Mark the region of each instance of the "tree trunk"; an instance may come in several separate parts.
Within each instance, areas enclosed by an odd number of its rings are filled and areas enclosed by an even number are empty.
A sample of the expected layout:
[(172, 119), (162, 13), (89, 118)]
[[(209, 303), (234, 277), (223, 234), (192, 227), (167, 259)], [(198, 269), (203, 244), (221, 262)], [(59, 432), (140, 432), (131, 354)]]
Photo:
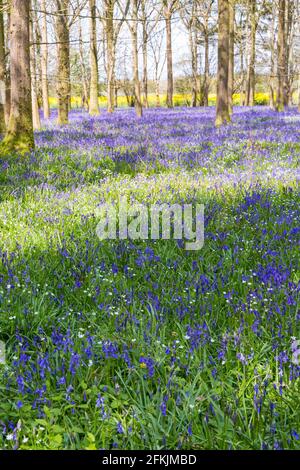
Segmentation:
[(276, 7), (275, 2), (272, 7), (272, 15), (270, 33), (270, 52), (271, 56), (270, 58), (271, 62), (270, 73), (269, 83), (270, 103), (270, 108), (273, 110), (277, 109), (276, 108), (275, 104), (274, 87), (275, 64), (275, 50), (274, 45), (275, 39), (274, 35), (275, 31), (275, 17)]
[[(246, 14), (246, 18), (244, 24), (244, 29), (242, 25), (243, 39), (240, 51), (241, 63), (242, 77), (241, 106), (246, 106), (247, 92), (247, 77), (248, 63), (250, 47), (249, 40), (248, 40), (250, 32), (249, 25), (249, 8), (247, 8)], [(245, 55), (243, 54), (245, 50)]]
[(173, 69), (172, 48), (172, 44), (171, 21), (171, 14), (168, 10), (165, 12), (166, 34), (166, 43), (167, 65), (167, 108), (173, 108)]
[(204, 62), (205, 60), (204, 69), (204, 74), (203, 95), (203, 105), (208, 107), (209, 103), (209, 72), (210, 74), (209, 67), (209, 42), (208, 23), (205, 28), (204, 35)]
[[(289, 106), (292, 105), (292, 85), (293, 79), (290, 75), (290, 64), (294, 64), (293, 55), (294, 49), (292, 46), (293, 14), (296, 7), (294, 0), (287, 0), (286, 9), (285, 32), (285, 38), (284, 42), (285, 46), (285, 63), (284, 86), (284, 94), (285, 106)], [(298, 22), (300, 21), (298, 18)]]
[(114, 7), (114, 0), (106, 0), (106, 8), (105, 13), (106, 21), (106, 32), (107, 54), (107, 110), (110, 114), (114, 109), (114, 72), (115, 56), (114, 33), (113, 15)]
[(68, 123), (68, 118), (70, 102), (70, 59), (69, 36), (70, 33), (68, 20), (69, 0), (57, 0), (58, 11), (61, 13), (56, 18), (56, 29), (58, 44), (58, 56), (57, 85), (58, 107), (58, 124), (63, 125)]
[(41, 31), (37, 13), (39, 8), (38, 5), (38, 1), (34, 0), (32, 10), (33, 33), (35, 37), (35, 57), (36, 65), (35, 63), (36, 73), (36, 91), (39, 111), (42, 106), (42, 88), (41, 84), (42, 82), (41, 59)]
[(219, 126), (230, 121), (228, 102), (228, 77), (229, 55), (229, 0), (219, 0), (218, 5), (218, 61), (217, 84), (217, 101), (216, 118), (215, 125)]
[(39, 110), (38, 102), (37, 87), (37, 77), (36, 58), (35, 43), (33, 31), (33, 23), (31, 19), (30, 24), (30, 40), (31, 44), (30, 49), (30, 59), (31, 81), (31, 93), (32, 109), (33, 129), (37, 130), (41, 128), (41, 124)]
[(244, 106), (245, 104), (245, 92), (244, 94), (245, 87), (245, 83), (244, 64), (244, 48), (242, 43), (240, 46), (240, 66), (241, 80), (240, 99), (240, 106)]
[(298, 77), (298, 110), (300, 113), (300, 74)]
[(269, 101), (270, 109), (274, 110), (276, 109), (275, 104), (274, 90), (273, 87), (272, 83), (270, 80), (269, 87)]
[(81, 100), (81, 104), (83, 108), (88, 109), (89, 105), (88, 102), (88, 85), (86, 69), (84, 61), (83, 45), (82, 40), (82, 32), (81, 21), (79, 17), (79, 54), (80, 58), (81, 74), (82, 91)]
[(277, 72), (278, 82), (277, 97), (277, 101), (276, 105), (277, 111), (283, 111), (285, 106), (285, 91), (284, 87), (285, 77), (285, 56), (286, 58), (285, 49), (285, 16), (286, 4), (285, 0), (279, 0), (278, 19), (278, 67)]
[(148, 56), (147, 52), (148, 46), (148, 34), (147, 27), (146, 8), (145, 1), (142, 1), (141, 5), (142, 11), (142, 45), (143, 67), (143, 74), (142, 87), (143, 101), (143, 105), (146, 109), (147, 108), (149, 107), (148, 98)]
[(247, 82), (247, 89), (246, 106), (254, 106), (255, 100), (255, 67), (256, 45), (256, 0), (250, 0), (250, 19), (251, 23), (250, 34), (250, 45), (248, 65)]
[(29, 37), (29, 17), (30, 1), (26, 0), (11, 0), (10, 45), (11, 62), (10, 66), (11, 86), (11, 105), (10, 116), (5, 137), (2, 143), (2, 151), (6, 153), (15, 151), (23, 153), (28, 152), (34, 148), (34, 142), (32, 118), (31, 87), (30, 64)]
[[(298, 71), (298, 110), (300, 113), (300, 74)], [(298, 22), (298, 28), (297, 33), (300, 38), (300, 22)]]
[(89, 115), (99, 115), (98, 96), (98, 71), (97, 48), (96, 21), (96, 0), (89, 0), (91, 18), (90, 19), (90, 65), (91, 71), (90, 88), (90, 92)]
[(229, 0), (229, 57), (228, 80), (228, 99), (229, 113), (231, 117), (233, 110), (233, 98), (234, 76), (234, 35), (235, 13), (235, 9), (234, 0)]
[(118, 108), (118, 87), (117, 87), (115, 82), (114, 93), (114, 104), (115, 108)]
[(140, 88), (139, 74), (138, 61), (138, 55), (137, 32), (138, 8), (138, 0), (132, 0), (133, 9), (132, 14), (133, 23), (131, 27), (132, 42), (133, 64), (134, 89), (134, 103), (137, 117), (140, 118), (142, 115), (142, 108)]
[(192, 94), (191, 104), (192, 108), (197, 106), (197, 96), (198, 74), (197, 52), (197, 47), (195, 39), (193, 33), (193, 25), (191, 25), (189, 29), (189, 42), (191, 55), (192, 75), (192, 83), (191, 96)]
[(143, 42), (142, 46), (143, 64), (143, 79), (142, 84), (143, 82), (143, 105), (147, 108), (149, 107), (148, 98), (148, 62), (147, 49), (147, 45), (148, 37), (145, 22), (143, 22)]
[(41, 39), (41, 63), (42, 81), (41, 79), (42, 85), (42, 93), (43, 111), (44, 119), (49, 119), (50, 115), (49, 99), (48, 76), (48, 43), (48, 38), (46, 12), (46, 1), (42, 0), (41, 6), (43, 11), (42, 16)]
[[(6, 127), (8, 124), (10, 115), (11, 103), (11, 94), (10, 73), (10, 67), (8, 68), (6, 63), (6, 67), (5, 88), (5, 119)], [(7, 28), (5, 36), (5, 53), (7, 57), (9, 54), (9, 49), (8, 47), (10, 35), (10, 11), (8, 11), (7, 14)]]
[(0, 0), (0, 134), (4, 134), (6, 129), (5, 122), (5, 108), (6, 92), (5, 71), (6, 67), (5, 60), (5, 49), (4, 32), (3, 9), (3, 4), (2, 0)]
[(156, 79), (155, 82), (155, 86), (156, 102), (156, 107), (160, 107), (160, 84), (159, 79)]

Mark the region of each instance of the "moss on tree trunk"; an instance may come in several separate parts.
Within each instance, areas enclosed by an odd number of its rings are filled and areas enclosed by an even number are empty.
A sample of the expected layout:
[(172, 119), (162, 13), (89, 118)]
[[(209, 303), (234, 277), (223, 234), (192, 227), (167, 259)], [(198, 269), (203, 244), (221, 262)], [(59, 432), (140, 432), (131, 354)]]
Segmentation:
[(5, 137), (1, 145), (0, 152), (5, 154), (17, 152), (24, 153), (28, 152), (34, 148), (34, 141), (32, 119), (31, 87), (30, 64), (29, 37), (29, 14), (30, 2), (27, 0), (12, 0), (11, 5), (10, 50), (11, 63), (10, 67), (11, 85), (11, 102), (10, 115)]

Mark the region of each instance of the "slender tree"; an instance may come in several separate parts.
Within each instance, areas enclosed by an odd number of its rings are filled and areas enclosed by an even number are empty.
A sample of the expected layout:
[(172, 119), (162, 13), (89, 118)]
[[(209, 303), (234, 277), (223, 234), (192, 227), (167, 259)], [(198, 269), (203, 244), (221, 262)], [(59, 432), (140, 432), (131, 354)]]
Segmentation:
[[(203, 44), (204, 48), (204, 73), (203, 80), (201, 86), (197, 85), (200, 89), (200, 106), (208, 106), (210, 79), (210, 37), (215, 31), (215, 24), (211, 24), (212, 14), (212, 9), (214, 0), (196, 0), (197, 6), (197, 20), (196, 24), (198, 29), (201, 34)], [(201, 43), (201, 39), (197, 39), (197, 43)], [(200, 81), (200, 77), (199, 75), (198, 81)]]
[[(10, 62), (8, 59), (6, 62), (6, 66), (5, 89), (5, 118), (6, 126), (8, 125), (9, 117), (10, 117), (11, 101), (11, 95), (10, 72)], [(9, 47), (10, 37), (10, 21), (11, 17), (10, 13), (10, 9), (8, 9), (7, 14), (7, 21), (5, 35), (5, 54), (7, 58), (9, 57), (10, 53)]]
[(58, 107), (58, 124), (68, 124), (68, 119), (70, 96), (71, 91), (70, 84), (70, 41), (69, 12), (69, 0), (56, 0), (57, 11), (56, 20), (57, 50), (57, 85)]
[[(137, 117), (139, 118), (142, 116), (143, 110), (141, 98), (141, 91), (139, 75), (138, 45), (138, 33), (139, 13), (139, 9), (141, 5), (140, 0), (128, 0), (126, 4), (124, 11), (119, 1), (118, 4), (122, 12), (123, 17), (126, 21), (129, 30), (131, 35), (132, 51), (132, 71), (134, 87), (134, 105)], [(130, 9), (130, 18), (127, 18), (127, 14)]]
[(143, 67), (142, 89), (143, 95), (143, 104), (145, 108), (149, 108), (148, 97), (148, 56), (147, 52), (148, 42), (148, 37), (149, 35), (147, 27), (147, 19), (146, 4), (146, 0), (142, 0), (141, 4), (142, 20), (142, 45)]
[(200, 90), (198, 89), (199, 81), (198, 58), (198, 32), (196, 28), (197, 18), (197, 8), (198, 4), (197, 0), (193, 0), (187, 3), (183, 1), (180, 11), (182, 21), (186, 28), (188, 33), (189, 45), (191, 60), (191, 106), (196, 108), (197, 104), (197, 100)]
[(163, 46), (162, 48), (164, 37), (164, 30), (160, 29), (150, 36), (149, 41), (150, 48), (152, 52), (152, 58), (154, 65), (154, 77), (155, 87), (156, 107), (160, 107), (161, 103), (160, 102), (160, 81), (163, 69), (165, 65), (166, 59), (166, 55), (163, 51)]
[(256, 0), (249, 0), (250, 18), (250, 26), (249, 49), (248, 67), (247, 76), (246, 101), (246, 106), (254, 106), (255, 96), (255, 69), (256, 47), (256, 31), (257, 27), (256, 14)]
[(234, 36), (235, 14), (235, 7), (234, 0), (229, 0), (229, 56), (228, 79), (228, 98), (229, 114), (232, 115), (233, 111), (233, 105), (234, 71)]
[(115, 45), (114, 22), (113, 18), (114, 12), (115, 0), (104, 0), (105, 8), (105, 23), (106, 45), (106, 49), (107, 55), (106, 59), (107, 65), (107, 110), (110, 114), (114, 109), (114, 79), (115, 57)]
[[(107, 85), (107, 110), (109, 113), (113, 112), (115, 105), (115, 73), (116, 51), (116, 45), (121, 28), (126, 18), (130, 5), (130, 0), (126, 0), (125, 8), (124, 9), (120, 0), (104, 0), (105, 26), (106, 48)], [(114, 20), (115, 8), (117, 4), (123, 16), (116, 21)]]
[(49, 99), (48, 74), (48, 37), (47, 24), (46, 5), (46, 1), (42, 0), (41, 5), (42, 10), (41, 41), (41, 72), (42, 76), (41, 80), (42, 90), (43, 114), (45, 119), (49, 119), (50, 115)]
[(277, 96), (276, 109), (283, 112), (286, 101), (285, 92), (286, 91), (284, 86), (285, 82), (285, 61), (286, 57), (285, 48), (285, 27), (286, 5), (286, 0), (279, 0), (278, 17), (278, 56), (277, 79), (278, 80), (277, 87)]
[(98, 96), (98, 70), (97, 47), (96, 20), (96, 0), (89, 0), (90, 12), (90, 67), (91, 71), (90, 86), (90, 90), (89, 115), (99, 115)]
[(229, 0), (218, 0), (218, 61), (217, 84), (217, 98), (216, 119), (215, 123), (217, 127), (230, 121), (229, 109), (228, 102), (228, 78), (229, 56)]
[[(298, 79), (297, 85), (298, 91), (298, 110), (300, 113), (300, 61), (299, 59), (298, 66), (298, 71), (297, 69)], [(300, 1), (298, 1), (297, 7), (297, 11), (298, 19), (300, 16)], [(298, 21), (298, 27), (296, 31), (296, 35), (297, 33), (299, 38), (300, 36), (300, 21)]]
[[(149, 43), (152, 33), (157, 26), (158, 22), (161, 17), (161, 9), (157, 10), (155, 4), (152, 0), (141, 0), (141, 13), (142, 35), (142, 65), (143, 63), (142, 72), (142, 87), (143, 105), (145, 108), (149, 108), (148, 95), (148, 53)], [(155, 9), (156, 13), (154, 15)]]
[(173, 105), (173, 67), (172, 44), (172, 28), (171, 23), (172, 17), (177, 5), (177, 0), (163, 0), (163, 14), (165, 19), (166, 33), (166, 45), (167, 67), (167, 107), (172, 109)]
[(6, 82), (5, 71), (6, 67), (5, 60), (5, 49), (4, 32), (3, 9), (3, 2), (4, 1), (0, 0), (0, 134), (5, 133), (6, 126), (5, 125), (5, 109), (6, 89), (6, 85), (5, 80)]
[(34, 148), (34, 142), (32, 116), (31, 89), (30, 59), (29, 34), (29, 19), (30, 1), (26, 0), (11, 0), (10, 9), (11, 20), (10, 25), (10, 66), (11, 88), (11, 102), (10, 115), (5, 137), (2, 143), (1, 148), (2, 152), (15, 152), (25, 153)]
[(38, 18), (39, 6), (38, 0), (34, 0), (32, 7), (31, 16), (33, 24), (33, 28), (34, 44), (33, 44), (35, 52), (35, 58), (36, 64), (35, 62), (36, 76), (36, 90), (38, 106), (39, 110), (42, 106), (42, 80), (41, 57), (41, 32), (40, 23)]
[(41, 124), (39, 111), (37, 91), (38, 90), (37, 81), (36, 53), (35, 39), (34, 35), (33, 26), (33, 22), (31, 18), (30, 25), (30, 40), (31, 44), (30, 49), (30, 58), (31, 80), (31, 91), (32, 105), (32, 109), (33, 129), (41, 129)]
[(246, 70), (246, 62), (249, 55), (249, 43), (248, 39), (249, 33), (249, 8), (246, 9), (245, 19), (243, 14), (241, 14), (240, 25), (240, 31), (241, 35), (240, 40), (240, 59), (241, 81), (240, 104), (241, 106), (245, 106), (246, 102), (247, 89)]
[(270, 108), (275, 111), (275, 105), (274, 86), (275, 64), (275, 22), (276, 8), (276, 4), (274, 3), (272, 7), (272, 13), (271, 11), (272, 17), (271, 16), (270, 35), (270, 71), (269, 84), (270, 104)]
[(138, 38), (137, 34), (138, 26), (138, 0), (132, 0), (132, 21), (133, 19), (131, 26), (129, 23), (129, 28), (131, 32), (132, 42), (133, 66), (134, 88), (134, 101), (136, 113), (137, 117), (141, 118), (142, 114), (142, 107), (141, 96), (139, 75), (138, 52)]
[(201, 98), (203, 106), (208, 106), (209, 102), (208, 100), (209, 96), (209, 77), (210, 73), (209, 54), (209, 28), (208, 23), (210, 11), (211, 10), (207, 11), (204, 17), (203, 24), (204, 46), (204, 79), (203, 83), (202, 88)]
[(84, 57), (84, 52), (82, 36), (82, 31), (81, 20), (79, 17), (79, 52), (80, 64), (81, 74), (82, 92), (81, 101), (82, 107), (88, 109), (89, 105), (88, 100), (88, 83), (86, 67)]
[(300, 113), (300, 73), (298, 73), (298, 110)]
[(191, 96), (192, 94), (191, 105), (192, 107), (196, 107), (197, 105), (198, 91), (199, 93), (198, 86), (199, 82), (198, 61), (197, 35), (197, 32), (191, 28), (189, 31), (189, 42), (191, 55), (192, 75), (192, 85)]
[[(285, 49), (285, 62), (284, 85), (284, 105), (287, 106), (292, 104), (292, 94), (293, 72), (293, 67), (294, 59), (293, 55), (294, 51), (293, 45), (294, 31), (294, 16), (296, 9), (296, 0), (286, 0), (286, 8), (285, 31), (285, 37), (284, 41)], [(297, 21), (300, 22), (300, 17)]]

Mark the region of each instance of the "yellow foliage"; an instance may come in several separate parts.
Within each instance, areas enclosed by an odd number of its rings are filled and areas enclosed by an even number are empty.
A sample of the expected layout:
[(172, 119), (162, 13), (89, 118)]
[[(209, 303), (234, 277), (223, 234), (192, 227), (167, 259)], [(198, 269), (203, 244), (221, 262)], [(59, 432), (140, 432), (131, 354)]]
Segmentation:
[[(190, 106), (191, 102), (191, 94), (185, 93), (187, 94), (174, 94), (173, 99), (174, 106)], [(255, 104), (260, 105), (269, 105), (269, 93), (255, 93)], [(71, 100), (71, 104), (73, 108), (77, 108), (81, 107), (81, 97), (77, 96), (72, 96)], [(118, 96), (118, 107), (128, 107), (126, 96)], [(148, 97), (149, 106), (152, 107), (156, 106), (156, 94), (149, 94)], [(107, 104), (107, 100), (105, 96), (100, 96), (98, 99), (99, 105), (101, 108), (105, 108)], [(233, 95), (233, 105), (239, 105), (241, 101), (241, 97), (239, 93)], [(215, 106), (216, 102), (216, 94), (209, 94), (209, 106)], [(55, 108), (57, 107), (57, 97), (50, 97), (50, 107)], [(164, 94), (160, 96), (160, 102), (161, 106), (166, 106), (166, 95)]]

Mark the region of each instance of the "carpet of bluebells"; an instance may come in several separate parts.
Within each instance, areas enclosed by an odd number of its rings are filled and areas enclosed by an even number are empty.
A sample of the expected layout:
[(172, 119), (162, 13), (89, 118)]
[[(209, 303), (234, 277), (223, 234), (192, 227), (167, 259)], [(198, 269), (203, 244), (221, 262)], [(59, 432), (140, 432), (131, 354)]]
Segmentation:
[[(122, 110), (92, 118), (80, 110), (72, 110), (70, 125), (57, 128), (55, 110), (50, 121), (36, 135), (36, 150), (27, 157), (11, 157), (1, 160), (0, 223), (0, 339), (6, 345), (6, 363), (0, 366), (0, 448), (13, 449), (300, 449), (300, 367), (297, 363), (297, 341), (300, 337), (299, 288), (300, 273), (299, 266), (300, 213), (299, 204), (300, 115), (295, 109), (280, 113), (258, 108), (235, 108), (232, 125), (214, 129), (214, 108), (147, 110), (141, 120), (135, 119), (134, 110)], [(117, 202), (120, 195), (145, 203), (205, 203), (205, 244), (200, 251), (184, 251), (181, 241), (169, 240), (99, 240), (96, 235), (97, 209), (103, 202)]]

